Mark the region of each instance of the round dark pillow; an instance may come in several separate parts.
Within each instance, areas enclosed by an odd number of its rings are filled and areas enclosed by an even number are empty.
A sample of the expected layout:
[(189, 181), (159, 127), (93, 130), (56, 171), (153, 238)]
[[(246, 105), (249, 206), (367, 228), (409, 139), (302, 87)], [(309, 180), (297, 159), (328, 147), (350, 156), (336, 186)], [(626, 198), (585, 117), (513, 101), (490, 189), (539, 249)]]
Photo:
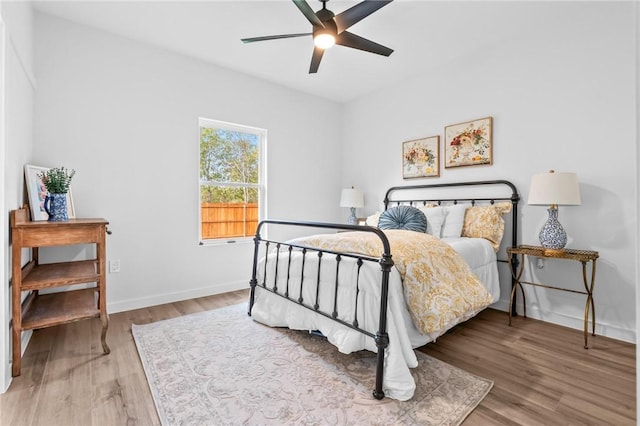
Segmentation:
[(415, 207), (406, 205), (399, 205), (383, 212), (380, 216), (378, 226), (381, 229), (400, 229), (425, 233), (427, 229), (427, 220), (425, 215), (422, 211)]

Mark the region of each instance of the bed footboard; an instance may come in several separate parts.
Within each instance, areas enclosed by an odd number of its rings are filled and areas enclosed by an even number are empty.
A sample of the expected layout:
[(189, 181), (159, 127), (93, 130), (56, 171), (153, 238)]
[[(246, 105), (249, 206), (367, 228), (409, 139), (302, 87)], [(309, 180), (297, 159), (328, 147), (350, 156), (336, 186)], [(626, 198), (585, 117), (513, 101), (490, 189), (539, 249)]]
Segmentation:
[[(256, 286), (269, 292), (350, 328), (358, 331), (374, 339), (377, 349), (376, 379), (373, 395), (376, 399), (383, 399), (385, 395), (383, 389), (384, 355), (389, 342), (389, 337), (387, 331), (387, 311), (389, 284), (389, 274), (394, 264), (392, 258), (389, 241), (385, 235), (380, 229), (372, 227), (325, 223), (270, 220), (264, 220), (259, 223), (254, 240), (254, 253), (250, 286), (249, 315), (251, 315), (255, 299)], [(379, 320), (375, 334), (360, 327), (357, 314), (358, 310), (358, 279), (356, 279), (355, 316), (351, 322), (341, 318), (337, 310), (338, 302), (338, 272), (342, 258), (353, 258), (358, 264), (358, 278), (363, 262), (375, 262), (379, 264), (381, 269)], [(300, 245), (290, 242), (279, 242), (263, 238), (261, 234), (265, 225), (300, 227), (326, 229), (341, 231), (355, 231), (373, 233), (382, 241), (383, 251), (381, 257), (373, 257), (351, 253), (344, 253)], [(320, 286), (320, 263), (325, 255), (335, 256), (336, 264), (336, 277), (333, 292), (334, 296), (333, 310), (328, 312), (320, 308), (318, 297)], [(310, 303), (303, 298), (304, 270), (306, 257), (311, 251), (317, 255), (318, 268), (315, 297)], [(289, 282), (293, 280), (291, 276), (291, 257), (294, 250), (302, 251), (302, 269), (300, 273), (298, 297), (290, 297)], [(276, 248), (271, 259), (276, 262), (272, 286), (268, 285), (266, 277), (268, 264), (270, 260), (269, 251), (271, 246)], [(288, 256), (287, 271), (278, 271), (279, 255)], [(286, 274), (286, 287), (283, 291), (277, 287), (278, 279), (277, 274)], [(258, 283), (258, 270), (260, 259), (264, 259), (264, 266), (263, 283)], [(261, 257), (261, 246), (265, 255)]]

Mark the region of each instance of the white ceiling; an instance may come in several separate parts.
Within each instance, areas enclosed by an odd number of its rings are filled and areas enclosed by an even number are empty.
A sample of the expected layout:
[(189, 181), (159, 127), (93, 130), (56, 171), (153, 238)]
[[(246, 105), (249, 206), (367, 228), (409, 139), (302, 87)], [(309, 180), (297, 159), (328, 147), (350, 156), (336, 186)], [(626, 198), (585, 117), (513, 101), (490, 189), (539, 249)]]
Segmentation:
[[(240, 38), (267, 35), (311, 32), (311, 25), (291, 1), (85, 1), (47, 1), (34, 2), (36, 10), (170, 50), (188, 56), (338, 102), (346, 102), (377, 89), (422, 73), (428, 69), (446, 64), (468, 53), (516, 35), (520, 32), (541, 29), (556, 3), (512, 2), (396, 0), (353, 26), (349, 31), (394, 49), (389, 58), (336, 45), (325, 53), (317, 74), (308, 74), (313, 44), (311, 37), (285, 39), (243, 44)], [(326, 6), (336, 14), (359, 2), (332, 0)], [(321, 7), (320, 1), (307, 0), (314, 11)]]

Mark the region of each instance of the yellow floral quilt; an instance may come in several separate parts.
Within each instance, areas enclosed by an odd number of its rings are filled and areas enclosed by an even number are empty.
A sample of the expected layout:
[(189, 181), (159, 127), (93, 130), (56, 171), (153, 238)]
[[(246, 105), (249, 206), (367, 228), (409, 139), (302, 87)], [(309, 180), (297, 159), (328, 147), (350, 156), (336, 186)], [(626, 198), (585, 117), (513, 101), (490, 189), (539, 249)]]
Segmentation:
[[(443, 331), (468, 318), (492, 303), (492, 297), (459, 254), (447, 244), (428, 234), (402, 230), (384, 230), (390, 244), (393, 261), (402, 278), (404, 295), (411, 316), (416, 328), (426, 335)], [(324, 234), (296, 239), (297, 244), (328, 250), (363, 254), (378, 257), (382, 254), (382, 243), (376, 235), (364, 232), (345, 232), (336, 234)]]

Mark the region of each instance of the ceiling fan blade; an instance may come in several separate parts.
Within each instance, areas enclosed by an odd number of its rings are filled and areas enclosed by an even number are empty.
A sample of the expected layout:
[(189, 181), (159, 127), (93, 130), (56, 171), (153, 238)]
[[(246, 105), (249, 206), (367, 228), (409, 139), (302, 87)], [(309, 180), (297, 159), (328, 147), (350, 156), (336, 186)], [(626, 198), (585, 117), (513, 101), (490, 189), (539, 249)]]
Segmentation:
[(391, 2), (393, 0), (365, 0), (342, 12), (334, 17), (338, 33), (341, 33), (348, 28)]
[(325, 28), (325, 27), (321, 20), (317, 17), (315, 13), (308, 4), (305, 0), (293, 0), (294, 3), (305, 16), (312, 25), (322, 27), (320, 28)]
[(324, 49), (316, 47), (314, 47), (313, 55), (312, 56), (311, 63), (309, 71), (310, 75), (312, 73), (316, 73), (318, 70), (324, 51)]
[(299, 37), (312, 35), (312, 33), (299, 33), (295, 34), (290, 34), (278, 35), (266, 36), (246, 38), (240, 39), (244, 43), (249, 43), (253, 42), (270, 40), (279, 39)]
[(345, 31), (336, 36), (336, 44), (369, 52), (385, 56), (389, 56), (394, 50), (349, 32)]

